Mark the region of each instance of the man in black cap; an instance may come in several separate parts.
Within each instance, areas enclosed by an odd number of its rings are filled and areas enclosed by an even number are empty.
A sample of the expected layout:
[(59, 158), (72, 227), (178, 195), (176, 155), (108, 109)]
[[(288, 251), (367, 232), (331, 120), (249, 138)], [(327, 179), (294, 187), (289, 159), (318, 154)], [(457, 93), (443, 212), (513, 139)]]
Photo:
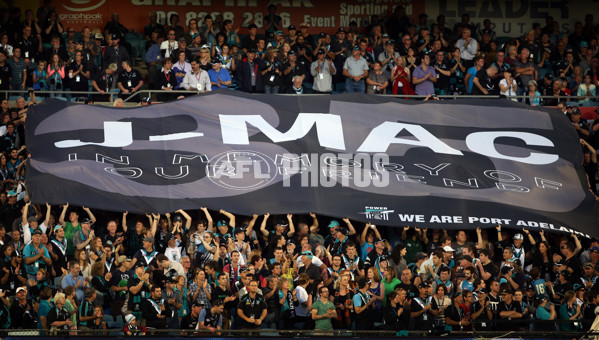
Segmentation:
[(429, 295), (429, 291), (431, 287), (428, 282), (424, 281), (419, 286), (419, 296), (413, 298), (412, 301), (410, 311), (411, 316), (414, 320), (416, 325), (415, 329), (422, 330), (431, 330), (433, 325), (433, 317), (431, 313), (431, 298)]
[(247, 51), (247, 58), (239, 63), (237, 71), (237, 75), (240, 83), (240, 88), (242, 91), (251, 93), (264, 92), (264, 84), (262, 78), (260, 74), (261, 69), (261, 65), (260, 61), (256, 59), (256, 53), (255, 49), (251, 49)]
[[(6, 292), (5, 296), (10, 297), (15, 296), (17, 287), (23, 286), (27, 284), (27, 276), (22, 264), (23, 262), (23, 258), (22, 254), (18, 252), (13, 250), (11, 255), (9, 264), (5, 263), (0, 274), (0, 287)], [(12, 245), (6, 248), (11, 247)]]
[(127, 309), (128, 313), (131, 313), (139, 319), (142, 315), (142, 302), (144, 299), (149, 297), (150, 289), (150, 274), (147, 273), (142, 263), (135, 263), (133, 266), (133, 275), (127, 282), (128, 293), (127, 302)]
[(165, 311), (168, 328), (175, 329), (179, 326), (178, 317), (177, 313), (181, 309), (182, 305), (182, 292), (178, 290), (175, 290), (177, 279), (176, 277), (168, 277), (166, 281), (166, 286), (162, 293), (162, 299), (165, 306)]
[(451, 326), (453, 331), (461, 331), (462, 327), (470, 325), (470, 322), (460, 305), (464, 302), (463, 299), (462, 293), (458, 291), (453, 297), (453, 302), (451, 306), (446, 309), (444, 313), (446, 325)]
[[(522, 309), (521, 304), (513, 299), (513, 295), (511, 287), (506, 283), (500, 284), (500, 295), (502, 299), (498, 306), (498, 314), (500, 319), (509, 320), (518, 319), (522, 319)], [(508, 328), (510, 324), (503, 324), (500, 323), (496, 326), (501, 327), (507, 326)]]
[(331, 94), (332, 90), (332, 83), (333, 77), (336, 73), (336, 69), (331, 59), (326, 57), (326, 51), (322, 47), (315, 51), (317, 58), (317, 60), (312, 63), (310, 67), (310, 72), (314, 79), (313, 90), (313, 94)]
[(119, 68), (123, 61), (124, 60), (130, 60), (131, 58), (125, 47), (119, 44), (120, 38), (118, 35), (112, 34), (112, 42), (111, 46), (106, 47), (104, 52), (104, 56), (102, 59), (102, 66), (105, 70), (110, 64), (115, 63)]
[(385, 241), (386, 240), (378, 238), (373, 241), (374, 248), (367, 256), (365, 262), (365, 271), (371, 266), (376, 266), (378, 269), (379, 258), (384, 255), (389, 255), (388, 251), (386, 250)]
[(140, 105), (143, 106), (148, 106), (152, 104), (151, 99), (151, 97), (142, 97), (140, 101)]
[[(187, 315), (182, 318), (180, 324), (180, 329), (185, 330), (193, 330), (197, 329), (198, 322), (200, 313), (204, 307), (201, 303), (196, 300), (195, 299), (191, 305), (191, 312)], [(189, 335), (189, 333), (182, 333), (182, 335)]]
[[(328, 49), (329, 53), (329, 58), (333, 59), (334, 65), (337, 70), (342, 70), (345, 61), (347, 57), (351, 56), (353, 46), (353, 42), (346, 39), (346, 34), (345, 29), (342, 27), (337, 31), (335, 40), (331, 42), (330, 49)], [(345, 80), (341, 72), (337, 72), (336, 77), (334, 77), (334, 83), (344, 82)]]
[(365, 277), (361, 277), (357, 283), (358, 290), (353, 299), (354, 310), (356, 315), (355, 321), (356, 325), (356, 330), (370, 330), (374, 329), (374, 325), (371, 317), (372, 307), (376, 299), (373, 298), (371, 294), (368, 293), (369, 287), (368, 281)]
[(302, 79), (302, 83), (306, 76), (306, 73), (301, 64), (297, 63), (297, 53), (293, 50), (288, 51), (288, 61), (283, 64), (283, 72), (284, 76), (280, 91), (282, 93), (286, 93), (287, 89), (292, 86), (293, 80), (296, 76), (300, 76)]

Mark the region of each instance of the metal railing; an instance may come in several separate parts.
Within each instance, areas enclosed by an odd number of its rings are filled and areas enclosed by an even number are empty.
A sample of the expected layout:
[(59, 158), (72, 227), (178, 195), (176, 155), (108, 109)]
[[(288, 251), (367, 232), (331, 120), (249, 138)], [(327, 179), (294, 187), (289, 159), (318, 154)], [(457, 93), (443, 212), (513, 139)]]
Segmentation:
[[(255, 337), (320, 337), (353, 338), (357, 337), (366, 338), (394, 338), (399, 334), (410, 337), (417, 338), (448, 336), (452, 338), (483, 338), (512, 337), (537, 339), (562, 338), (577, 338), (595, 336), (599, 336), (599, 331), (592, 331), (583, 328), (577, 331), (557, 331), (555, 326), (564, 323), (572, 323), (572, 320), (547, 320), (525, 319), (513, 320), (500, 319), (496, 320), (472, 320), (472, 330), (446, 331), (442, 329), (422, 330), (385, 330), (377, 329), (361, 331), (357, 330), (292, 330), (258, 329), (253, 330), (241, 329), (218, 330), (214, 332), (207, 330), (163, 329), (148, 329), (145, 338), (172, 339), (190, 337), (232, 337), (236, 338)], [(48, 330), (0, 330), (0, 336), (14, 336), (24, 337), (31, 336), (46, 336), (50, 335), (56, 338), (69, 338), (75, 336), (111, 337), (123, 335), (122, 329), (112, 328), (110, 329), (71, 329), (67, 330), (57, 329), (52, 332)], [(577, 320), (583, 324), (592, 324), (593, 320)], [(544, 330), (529, 330), (530, 324), (537, 328), (542, 326)]]
[[(435, 95), (431, 96), (427, 95), (378, 94), (375, 96), (392, 97), (402, 99), (425, 99), (428, 97), (432, 99), (436, 98), (441, 99), (498, 99), (502, 98), (507, 100), (512, 99), (524, 99), (531, 98), (527, 95), (513, 96), (509, 98), (503, 97), (499, 95), (461, 95), (457, 94), (449, 95)], [(128, 96), (122, 100), (125, 102), (131, 101), (141, 95), (156, 94), (201, 94), (205, 91), (173, 90), (160, 90), (140, 89), (134, 93), (128, 94), (124, 94), (119, 90), (113, 90), (104, 94), (110, 96), (110, 102), (114, 101), (115, 96)], [(599, 96), (586, 97), (568, 96), (536, 96), (533, 98), (546, 99), (557, 99), (558, 101), (565, 100), (569, 102), (588, 103), (595, 105), (583, 105), (591, 107), (599, 107)], [(48, 97), (47, 95), (56, 94), (63, 98), (67, 96), (72, 97), (87, 97), (95, 95), (102, 95), (96, 91), (74, 91), (58, 90), (52, 91), (48, 90), (46, 91), (35, 91), (35, 95), (41, 95)], [(28, 95), (29, 90), (1, 90), (0, 94), (7, 96), (13, 96), (16, 94)], [(301, 96), (321, 96), (321, 94), (304, 94)], [(297, 96), (294, 94), (276, 94), (278, 95)], [(589, 98), (589, 101), (581, 102), (578, 100), (585, 100)], [(233, 90), (231, 89), (221, 89), (224, 90)]]

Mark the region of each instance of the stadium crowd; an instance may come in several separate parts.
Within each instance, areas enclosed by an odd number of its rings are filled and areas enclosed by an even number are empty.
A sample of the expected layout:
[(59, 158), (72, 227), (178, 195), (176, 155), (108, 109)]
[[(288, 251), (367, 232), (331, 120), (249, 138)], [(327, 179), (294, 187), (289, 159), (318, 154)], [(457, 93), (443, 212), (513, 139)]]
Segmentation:
[[(354, 21), (347, 27), (340, 27), (334, 35), (313, 31), (304, 24), (283, 27), (275, 5), (269, 5), (261, 29), (254, 24), (249, 24), (247, 34), (241, 36), (231, 20), (223, 20), (222, 16), (190, 19), (184, 28), (177, 14), (169, 15), (169, 25), (158, 23), (156, 12), (149, 13), (149, 21), (139, 35), (119, 22), (119, 14), (115, 13), (103, 28), (84, 27), (80, 32), (62, 25), (50, 1), (45, 1), (35, 17), (33, 11), (27, 10), (23, 17), (18, 7), (0, 10), (0, 90), (48, 90), (95, 91), (95, 101), (108, 101), (107, 92), (116, 91), (123, 97), (145, 89), (204, 91), (227, 88), (249, 92), (298, 94), (358, 92), (376, 94), (461, 95), (466, 94), (479, 95), (526, 96), (520, 99), (534, 106), (542, 105), (555, 106), (562, 97), (591, 107), (599, 81), (599, 27), (590, 13), (585, 16), (584, 23), (576, 21), (572, 34), (561, 33), (559, 22), (548, 16), (544, 23), (531, 23), (524, 36), (498, 37), (490, 18), (475, 24), (466, 13), (452, 28), (448, 27), (444, 16), (440, 15), (433, 21), (423, 12), (414, 24), (401, 6), (396, 6), (390, 17), (372, 16), (368, 27), (360, 29)], [(146, 42), (139, 48), (127, 40), (141, 35)], [(174, 99), (179, 95), (167, 92), (157, 97), (161, 101)], [(132, 59), (132, 49), (143, 61), (140, 67)], [(543, 99), (539, 96), (555, 97)]]
[[(261, 329), (293, 330), (384, 329), (406, 334), (412, 330), (436, 332), (479, 330), (588, 330), (599, 310), (599, 241), (563, 234), (497, 228), (455, 231), (401, 227), (383, 229), (372, 224), (333, 220), (312, 214), (300, 216), (237, 216), (225, 210), (176, 211), (170, 214), (134, 216), (65, 205), (58, 207), (31, 204), (27, 193), (25, 165), (28, 159), (24, 130), (28, 106), (20, 97), (12, 109), (5, 99), (0, 106), (5, 131), (1, 140), (0, 171), (3, 186), (0, 195), (0, 329), (36, 329), (51, 333), (59, 329), (96, 332), (118, 326), (127, 335), (141, 335), (154, 329), (217, 331), (224, 329), (241, 329), (255, 335)], [(559, 33), (559, 24), (548, 17), (545, 28), (535, 24), (527, 34), (499, 45), (487, 19), (478, 31), (465, 15), (453, 30), (446, 27), (442, 15), (431, 27), (425, 13), (414, 26), (398, 6), (395, 14), (359, 33), (354, 26), (339, 30), (334, 38), (320, 33), (314, 41), (305, 26), (282, 28), (273, 5), (265, 19), (265, 37), (257, 36), (257, 28), (250, 26), (250, 34), (241, 40), (231, 22), (205, 17), (201, 26), (193, 19), (185, 30), (173, 15), (170, 27), (161, 26), (152, 12), (144, 33), (149, 41), (145, 60), (149, 72), (145, 82), (130, 61), (125, 29), (115, 15), (102, 32), (93, 33), (86, 27), (80, 35), (58, 23), (56, 13), (43, 6), (35, 19), (29, 10), (22, 24), (14, 9), (0, 12), (0, 27), (4, 28), (0, 58), (0, 89), (88, 89), (88, 79), (100, 97), (117, 87), (123, 95), (149, 88), (205, 90), (235, 86), (246, 92), (301, 93), (310, 86), (314, 93), (329, 93), (342, 87), (349, 92), (408, 94), (501, 93), (507, 97), (517, 93), (530, 93), (530, 105), (542, 104), (537, 95), (577, 96), (583, 105), (598, 84), (597, 29), (590, 14), (571, 36)], [(545, 100), (544, 104), (558, 106), (571, 120), (580, 136), (591, 190), (596, 193), (597, 162), (595, 134), (599, 121), (585, 125), (577, 108), (560, 101)], [(175, 99), (166, 92), (161, 99)], [(15, 25), (3, 25), (10, 18)]]

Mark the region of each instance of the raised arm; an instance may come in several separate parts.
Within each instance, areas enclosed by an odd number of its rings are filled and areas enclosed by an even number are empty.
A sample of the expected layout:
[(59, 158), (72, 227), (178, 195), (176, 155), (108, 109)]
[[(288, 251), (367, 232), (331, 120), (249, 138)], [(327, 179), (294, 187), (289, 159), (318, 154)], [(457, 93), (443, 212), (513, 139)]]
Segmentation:
[(64, 226), (65, 224), (65, 220), (64, 220), (69, 203), (67, 202), (64, 206), (63, 204), (63, 209), (59, 217), (59, 224)]
[(213, 232), (213, 220), (211, 216), (211, 215), (206, 207), (201, 207), (201, 209), (204, 213), (208, 222), (207, 229), (209, 232)]
[(236, 220), (235, 215), (222, 209), (221, 208), (220, 213), (224, 215), (228, 218), (229, 218), (229, 225), (233, 228), (235, 228), (236, 224)]
[(251, 237), (251, 236), (253, 229), (253, 228), (258, 217), (258, 215), (257, 214), (253, 214), (252, 219), (251, 219), (245, 232), (246, 234), (246, 236)]
[(371, 225), (371, 223), (366, 223), (366, 224), (361, 234), (359, 241), (360, 242), (360, 246), (363, 246), (366, 242), (366, 237), (368, 229), (370, 229)]
[[(51, 204), (50, 206), (47, 202), (46, 204), (46, 208), (47, 208), (45, 219), (43, 223), (47, 226), (49, 226), (49, 224), (51, 213)], [(53, 232), (52, 228), (51, 231), (52, 232)]]
[(266, 224), (270, 214), (269, 213), (265, 213), (264, 216), (260, 229), (261, 232), (264, 237), (268, 237), (269, 233), (267, 229), (266, 228)]
[(89, 217), (91, 221), (91, 225), (92, 225), (96, 222), (96, 218), (95, 217), (89, 208), (85, 207), (82, 207), (84, 211), (88, 214), (88, 218)]
[(186, 230), (189, 230), (191, 228), (192, 218), (182, 209), (180, 209), (175, 212), (182, 214), (186, 220), (185, 226)]
[(157, 227), (160, 217), (160, 214), (152, 214), (153, 219), (150, 230), (153, 238), (156, 233), (157, 229)]
[(476, 230), (477, 235), (477, 239), (476, 248), (480, 250), (483, 249), (484, 249), (484, 242), (482, 236), (482, 232), (480, 227), (477, 227)]
[(287, 218), (289, 223), (289, 231), (287, 234), (288, 238), (291, 238), (294, 234), (295, 233), (295, 229), (292, 217), (294, 216), (291, 214), (287, 214)]
[(310, 229), (310, 231), (316, 230), (319, 226), (319, 223), (315, 213), (312, 213), (311, 211), (310, 216), (312, 217), (313, 221), (313, 222), (309, 229)]
[(356, 231), (354, 227), (349, 219), (350, 218), (346, 218), (342, 220), (346, 223), (349, 231), (349, 235), (355, 235), (356, 233)]
[(536, 245), (536, 241), (535, 240), (532, 236), (529, 230), (528, 230), (524, 228), (522, 229), (524, 233), (528, 236), (529, 241), (533, 246)]
[(498, 226), (496, 228), (497, 232), (497, 236), (498, 242), (502, 242), (503, 240), (501, 233), (501, 226), (499, 223)]
[(128, 211), (124, 211), (122, 214), (122, 227), (125, 234), (127, 233), (127, 219)]

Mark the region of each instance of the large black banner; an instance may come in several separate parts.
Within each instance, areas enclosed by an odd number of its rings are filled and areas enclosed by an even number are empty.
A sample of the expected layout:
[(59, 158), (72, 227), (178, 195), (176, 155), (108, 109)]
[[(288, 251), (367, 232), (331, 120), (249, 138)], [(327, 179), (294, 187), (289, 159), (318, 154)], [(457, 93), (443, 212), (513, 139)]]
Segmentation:
[(430, 102), (415, 102), (368, 95), (310, 96), (249, 95), (225, 91), (147, 107), (120, 109), (47, 100), (30, 110), (27, 120), (27, 143), (32, 156), (28, 166), (28, 186), (34, 203), (60, 204), (65, 202), (114, 211), (147, 212), (166, 212), (205, 206), (246, 215), (313, 212), (392, 226), (406, 225), (436, 228), (463, 228), (488, 227), (498, 224), (513, 228), (533, 228), (578, 233), (587, 237), (599, 235), (594, 210), (595, 203), (582, 168), (582, 150), (576, 133), (567, 118), (557, 110), (535, 108), (504, 100), (465, 100)]

